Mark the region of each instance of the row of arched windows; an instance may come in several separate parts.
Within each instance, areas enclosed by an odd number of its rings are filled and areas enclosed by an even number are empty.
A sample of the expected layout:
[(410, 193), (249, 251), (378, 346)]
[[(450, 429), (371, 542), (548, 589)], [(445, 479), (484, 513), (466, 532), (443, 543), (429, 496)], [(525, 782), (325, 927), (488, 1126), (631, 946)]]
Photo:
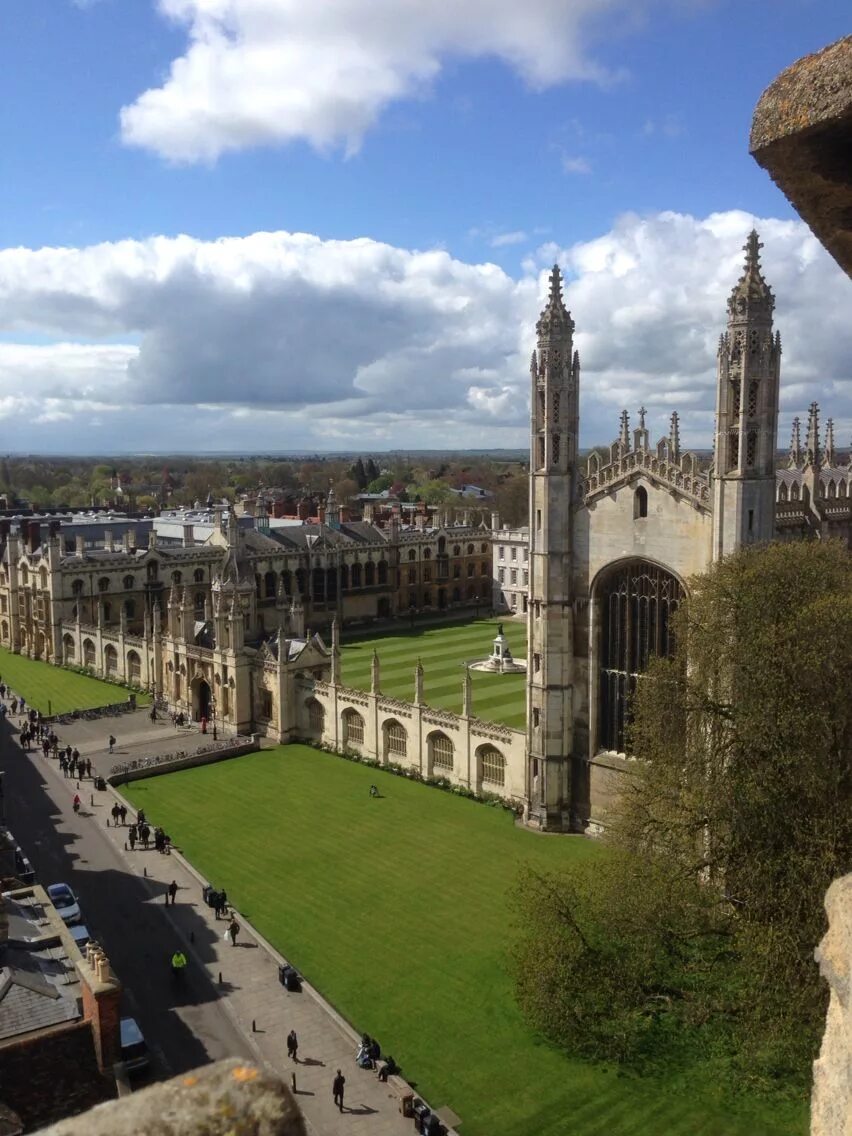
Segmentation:
[[(454, 746), (450, 737), (439, 731), (434, 731), (427, 737), (428, 757), (428, 766), (430, 773), (451, 774), (454, 768)], [(477, 750), (481, 782), (500, 787), (505, 785), (506, 760), (503, 754), (493, 746), (485, 745)], [(394, 719), (385, 722), (382, 727), (385, 758), (407, 757), (407, 732), (404, 726)], [(365, 744), (365, 722), (363, 716), (351, 707), (344, 710), (341, 715), (342, 741), (344, 746)], [(325, 713), (321, 704), (316, 699), (308, 703), (310, 727), (321, 733), (325, 722)]]
[[(131, 649), (126, 655), (126, 676), (129, 681), (137, 683), (141, 681), (142, 667), (141, 659), (138, 653)], [(118, 652), (114, 645), (109, 643), (104, 647), (103, 660), (103, 672), (108, 676), (114, 676), (119, 673)], [(81, 642), (81, 661), (83, 666), (96, 669), (96, 646), (92, 639), (87, 637)], [(75, 641), (72, 635), (66, 633), (63, 638), (63, 662), (68, 665), (77, 662)]]

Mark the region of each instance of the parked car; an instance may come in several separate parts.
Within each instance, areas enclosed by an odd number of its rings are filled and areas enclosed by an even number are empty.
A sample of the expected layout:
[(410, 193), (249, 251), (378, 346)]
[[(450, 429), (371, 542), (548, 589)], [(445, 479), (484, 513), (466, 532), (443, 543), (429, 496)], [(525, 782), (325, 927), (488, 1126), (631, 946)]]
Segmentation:
[(75, 926), (69, 927), (70, 933), (80, 951), (84, 952), (86, 947), (91, 940), (91, 935), (88, 929), (84, 924), (80, 923)]
[(48, 886), (47, 892), (54, 906), (64, 921), (68, 926), (82, 922), (82, 913), (77, 899), (72, 889), (66, 883), (56, 883)]
[(146, 1041), (138, 1024), (134, 1018), (121, 1018), (120, 1023), (120, 1056), (125, 1068), (129, 1072), (137, 1071), (147, 1068), (150, 1062), (150, 1056)]

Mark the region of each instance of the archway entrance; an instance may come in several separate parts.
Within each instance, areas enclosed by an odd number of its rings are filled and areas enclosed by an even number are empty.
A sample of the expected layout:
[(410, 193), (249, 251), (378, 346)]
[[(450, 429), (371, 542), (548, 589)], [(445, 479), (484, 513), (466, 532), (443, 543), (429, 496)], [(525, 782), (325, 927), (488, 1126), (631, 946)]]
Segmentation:
[(200, 679), (193, 683), (192, 691), (193, 717), (197, 722), (204, 718), (210, 719), (211, 693), (211, 689), (206, 680)]

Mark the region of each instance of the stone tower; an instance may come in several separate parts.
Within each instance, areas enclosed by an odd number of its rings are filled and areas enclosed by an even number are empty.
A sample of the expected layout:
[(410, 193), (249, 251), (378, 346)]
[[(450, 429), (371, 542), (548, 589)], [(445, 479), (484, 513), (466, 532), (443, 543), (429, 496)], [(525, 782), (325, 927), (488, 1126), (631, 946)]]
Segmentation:
[(761, 246), (756, 232), (752, 230), (745, 246), (745, 268), (728, 301), (728, 330), (720, 337), (718, 352), (713, 504), (713, 557), (716, 561), (746, 543), (773, 540), (775, 528), (775, 476), (781, 347), (779, 334), (772, 331), (774, 297), (762, 274), (759, 257)]
[(575, 500), (578, 429), (579, 357), (573, 349), (574, 324), (563, 302), (559, 267), (555, 265), (551, 273), (549, 299), (537, 323), (537, 348), (531, 362), (530, 557), (530, 601), (528, 611), (527, 745), (530, 822), (554, 831), (580, 827), (583, 819), (577, 814), (578, 776), (572, 776), (573, 730), (573, 571), (572, 526)]

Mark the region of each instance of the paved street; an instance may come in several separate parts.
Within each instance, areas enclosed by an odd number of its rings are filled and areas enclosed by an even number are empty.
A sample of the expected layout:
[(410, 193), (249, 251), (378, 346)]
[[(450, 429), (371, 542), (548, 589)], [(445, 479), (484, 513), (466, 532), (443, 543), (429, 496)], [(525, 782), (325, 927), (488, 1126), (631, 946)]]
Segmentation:
[[(39, 882), (45, 885), (61, 880), (70, 884), (80, 899), (85, 921), (94, 938), (101, 942), (126, 988), (125, 1010), (138, 1019), (164, 1073), (176, 1073), (225, 1056), (251, 1056), (253, 1052), (226, 1012), (205, 972), (196, 970), (176, 1006), (168, 960), (176, 942), (170, 920), (161, 904), (154, 903), (149, 888), (132, 869), (104, 828), (112, 797), (107, 793), (94, 793), (95, 807), (90, 807), (91, 783), (83, 781), (80, 794), (85, 804), (81, 815), (75, 816), (71, 805), (77, 782), (63, 778), (55, 761), (43, 759), (40, 751), (22, 752), (16, 740), (18, 727), (7, 719), (0, 725), (0, 766), (5, 772), (7, 822), (32, 862)], [(100, 756), (94, 746), (102, 747), (111, 730), (118, 734), (127, 726), (136, 732), (147, 718), (141, 713), (127, 719), (87, 722), (59, 728), (60, 736), (89, 755), (105, 771), (123, 755)], [(155, 748), (187, 748), (168, 723), (160, 728)], [(199, 923), (197, 935), (202, 944), (206, 931)]]
[[(350, 1133), (356, 1136), (409, 1136), (413, 1123), (400, 1115), (396, 1096), (370, 1071), (357, 1069), (354, 1059), (357, 1035), (306, 982), (301, 993), (287, 993), (277, 980), (280, 957), (256, 933), (245, 915), (237, 913), (242, 929), (236, 949), (223, 939), (225, 926), (201, 900), (201, 880), (179, 854), (164, 857), (153, 850), (129, 852), (124, 847), (126, 829), (107, 827), (106, 820), (118, 793), (93, 791), (89, 781), (81, 782), (82, 813), (75, 817), (71, 805), (78, 782), (63, 777), (55, 761), (43, 758), (40, 751), (22, 752), (16, 742), (17, 722), (0, 724), (0, 767), (6, 771), (7, 822), (34, 864), (39, 883), (66, 881), (77, 891), (90, 930), (103, 945), (127, 989), (127, 1003), (159, 1057), (164, 1072), (176, 1073), (228, 1055), (253, 1058), (288, 1077), (295, 1073), (298, 1098), (310, 1130), (325, 1134)], [(74, 723), (57, 729), (63, 741), (75, 745), (105, 775), (115, 763), (148, 753), (192, 749), (207, 739), (177, 731), (167, 722), (150, 723), (144, 710), (126, 718)], [(168, 961), (177, 944), (186, 951), (190, 962), (186, 991), (174, 991)], [(338, 1066), (346, 1076), (345, 1111), (339, 1113), (331, 1100), (331, 1081)], [(286, 1033), (293, 1027), (299, 1036), (299, 1062), (293, 1065), (286, 1055)], [(165, 906), (165, 890), (172, 878), (180, 885), (175, 906)], [(114, 756), (105, 752), (110, 731), (119, 739)]]

